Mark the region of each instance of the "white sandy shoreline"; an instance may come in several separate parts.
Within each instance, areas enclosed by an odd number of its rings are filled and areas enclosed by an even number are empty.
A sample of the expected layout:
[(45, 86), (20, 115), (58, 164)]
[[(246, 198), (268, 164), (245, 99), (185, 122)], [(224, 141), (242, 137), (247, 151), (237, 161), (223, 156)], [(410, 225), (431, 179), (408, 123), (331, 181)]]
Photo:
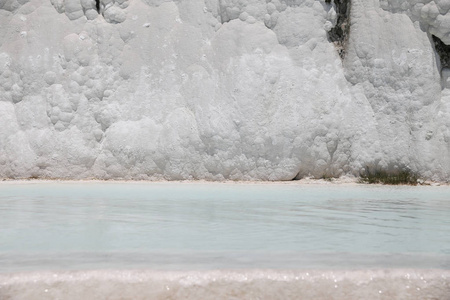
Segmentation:
[(62, 281), (76, 281), (92, 279), (135, 281), (141, 281), (145, 279), (176, 281), (182, 279), (188, 279), (191, 284), (200, 284), (217, 279), (221, 279), (233, 281), (246, 281), (251, 280), (266, 279), (278, 281), (311, 280), (322, 278), (327, 279), (331, 278), (339, 280), (348, 279), (358, 279), (363, 280), (368, 278), (383, 277), (418, 279), (424, 280), (426, 276), (429, 278), (438, 277), (443, 279), (450, 280), (450, 270), (442, 269), (392, 268), (371, 268), (367, 269), (340, 269), (336, 270), (308, 269), (227, 269), (172, 271), (145, 269), (113, 269), (53, 271), (49, 270), (43, 271), (14, 272), (10, 273), (0, 273), (0, 284), (7, 284), (40, 280), (48, 283)]
[(450, 291), (450, 270), (427, 270), (403, 269), (381, 270), (353, 270), (331, 271), (303, 270), (299, 271), (251, 270), (240, 270), (190, 271), (182, 272), (99, 270), (67, 272), (45, 272), (0, 274), (0, 298), (5, 299), (27, 299), (32, 295), (32, 299), (184, 299), (347, 299), (447, 299)]

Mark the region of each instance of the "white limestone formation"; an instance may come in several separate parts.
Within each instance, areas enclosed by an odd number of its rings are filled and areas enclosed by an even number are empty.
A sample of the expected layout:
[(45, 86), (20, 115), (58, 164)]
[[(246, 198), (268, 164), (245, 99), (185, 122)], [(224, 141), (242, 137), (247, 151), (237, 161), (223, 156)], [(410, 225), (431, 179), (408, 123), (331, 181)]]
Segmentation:
[(0, 0), (0, 178), (73, 178), (129, 179), (286, 180), (305, 177), (357, 175), (367, 167), (391, 170), (406, 168), (430, 180), (450, 181), (450, 71), (441, 64), (431, 36), (450, 44), (450, 1), (444, 0), (352, 0), (348, 20), (350, 31), (339, 44), (330, 40), (329, 33), (337, 26), (341, 0), (214, 0), (93, 0)]

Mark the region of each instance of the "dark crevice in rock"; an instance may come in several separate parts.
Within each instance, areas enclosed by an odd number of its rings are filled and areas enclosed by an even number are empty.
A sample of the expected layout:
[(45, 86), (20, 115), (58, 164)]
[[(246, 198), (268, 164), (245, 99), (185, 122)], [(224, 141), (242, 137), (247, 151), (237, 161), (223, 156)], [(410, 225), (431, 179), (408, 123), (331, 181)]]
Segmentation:
[(300, 180), (302, 176), (301, 175), (300, 173), (302, 172), (300, 171), (290, 180), (292, 181), (296, 181)]
[(95, 0), (96, 4), (96, 9), (99, 14), (100, 14), (100, 0)]
[(337, 16), (337, 20), (336, 24), (328, 33), (329, 40), (335, 44), (337, 48), (340, 58), (344, 59), (346, 52), (346, 47), (350, 32), (350, 18), (351, 0), (325, 0), (326, 3), (331, 5), (331, 1), (333, 1), (335, 5)]
[(224, 0), (219, 0), (218, 14), (220, 19), (220, 23), (222, 24), (226, 23), (230, 21), (230, 19), (227, 12), (226, 7), (227, 9), (226, 3), (222, 3), (225, 1)]
[(445, 68), (450, 68), (450, 45), (447, 45), (441, 41), (437, 36), (432, 35), (432, 39), (434, 44), (435, 49), (440, 59), (440, 64), (441, 70)]

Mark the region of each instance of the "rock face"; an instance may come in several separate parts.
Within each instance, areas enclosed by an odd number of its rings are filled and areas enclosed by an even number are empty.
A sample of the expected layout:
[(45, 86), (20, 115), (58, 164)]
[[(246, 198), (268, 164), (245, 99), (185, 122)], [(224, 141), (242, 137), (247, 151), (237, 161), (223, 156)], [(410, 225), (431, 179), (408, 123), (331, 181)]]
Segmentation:
[[(358, 175), (366, 166), (389, 170), (406, 168), (428, 179), (450, 181), (450, 71), (448, 67), (450, 36), (450, 1), (354, 0), (245, 0), (0, 0), (0, 178), (87, 178), (249, 180), (288, 180), (305, 176), (340, 176), (346, 174)], [(344, 42), (335, 39), (336, 28), (349, 28)], [(350, 8), (344, 21), (343, 3)]]

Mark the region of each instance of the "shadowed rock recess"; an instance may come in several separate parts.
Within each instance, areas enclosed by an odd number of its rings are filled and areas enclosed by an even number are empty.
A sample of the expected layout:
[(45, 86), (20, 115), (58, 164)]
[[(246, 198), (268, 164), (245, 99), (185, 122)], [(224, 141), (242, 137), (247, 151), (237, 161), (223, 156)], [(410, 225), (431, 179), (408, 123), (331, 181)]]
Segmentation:
[[(345, 50), (348, 39), (350, 32), (350, 18), (351, 0), (332, 0), (336, 8), (337, 17), (336, 24), (328, 33), (330, 39), (336, 46), (338, 50), (339, 56), (343, 59), (345, 56)], [(325, 0), (326, 3), (331, 4), (331, 0)]]
[(96, 9), (99, 14), (100, 12), (100, 0), (95, 0), (96, 4)]
[(435, 49), (440, 59), (440, 65), (441, 69), (448, 68), (450, 67), (450, 46), (445, 44), (437, 37), (433, 35), (432, 36), (432, 41), (433, 39)]
[[(395, 173), (405, 168), (423, 179), (450, 181), (450, 71), (448, 61), (450, 6), (447, 1), (353, 0), (252, 0), (245, 1), (225, 0), (8, 0), (0, 2), (0, 178), (132, 179), (167, 180), (201, 179), (210, 180), (288, 180), (305, 177), (324, 178), (363, 174), (366, 167)], [(442, 63), (435, 63), (438, 52)]]

